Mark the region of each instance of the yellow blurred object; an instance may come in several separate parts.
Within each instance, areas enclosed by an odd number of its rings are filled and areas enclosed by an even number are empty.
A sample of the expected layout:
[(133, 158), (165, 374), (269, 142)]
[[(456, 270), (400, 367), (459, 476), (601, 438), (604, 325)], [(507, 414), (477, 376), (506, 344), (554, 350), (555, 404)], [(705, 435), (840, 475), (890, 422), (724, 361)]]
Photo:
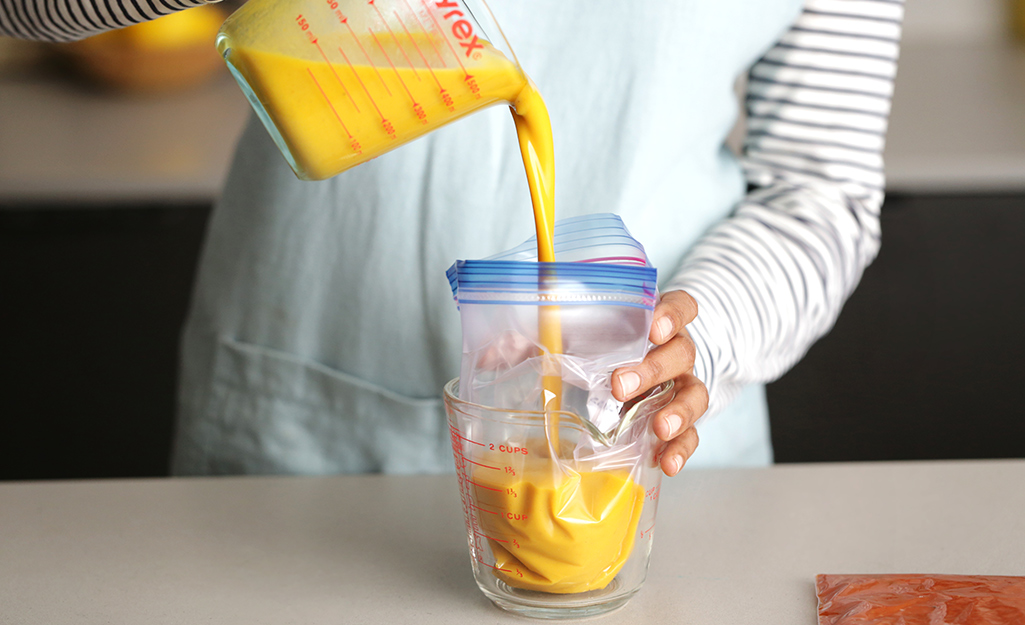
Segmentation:
[(217, 32), (224, 20), (224, 15), (214, 6), (205, 5), (182, 11), (120, 30), (108, 32), (93, 38), (98, 39), (103, 37), (120, 38), (141, 49), (177, 49), (194, 46), (212, 46)]
[(1019, 42), (1025, 43), (1025, 0), (1009, 0), (1011, 5), (1011, 16), (1013, 33)]
[(225, 15), (215, 6), (203, 5), (122, 29), (99, 34), (90, 38), (64, 46), (76, 66), (82, 73), (104, 85), (128, 91), (157, 93), (183, 89), (201, 84), (223, 67), (213, 41)]

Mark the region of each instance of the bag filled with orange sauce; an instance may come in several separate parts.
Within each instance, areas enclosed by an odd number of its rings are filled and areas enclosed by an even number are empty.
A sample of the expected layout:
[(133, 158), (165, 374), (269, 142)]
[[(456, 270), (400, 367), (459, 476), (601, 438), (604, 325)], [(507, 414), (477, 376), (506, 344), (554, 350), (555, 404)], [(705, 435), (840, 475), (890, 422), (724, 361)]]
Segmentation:
[(958, 575), (818, 575), (816, 579), (818, 602), (818, 625), (1025, 625), (1025, 577)]

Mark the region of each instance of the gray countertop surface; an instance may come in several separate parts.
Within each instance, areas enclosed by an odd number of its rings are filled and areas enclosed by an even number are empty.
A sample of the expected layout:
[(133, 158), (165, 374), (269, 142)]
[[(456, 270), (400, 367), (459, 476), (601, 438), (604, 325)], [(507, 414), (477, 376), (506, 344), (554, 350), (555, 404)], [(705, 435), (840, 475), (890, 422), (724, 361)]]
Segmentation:
[[(208, 202), (219, 194), (239, 135), (250, 111), (244, 97), (225, 72), (217, 81), (200, 89), (164, 97), (129, 97), (113, 95), (55, 79), (0, 80), (0, 202), (39, 204), (82, 204), (168, 202)], [(902, 50), (886, 154), (888, 186), (892, 192), (1025, 192), (1025, 47), (997, 42), (953, 45), (911, 44)]]
[[(0, 622), (7, 624), (107, 624), (418, 623), (446, 625), (525, 622), (493, 607), (476, 588), (471, 572), (455, 476), (407, 477), (343, 476), (339, 477), (256, 477), (16, 483), (0, 483)], [(600, 619), (605, 623), (815, 624), (814, 576), (819, 573), (1025, 574), (1025, 460), (776, 466), (772, 468), (690, 471), (663, 483), (650, 570), (645, 586), (623, 610)]]

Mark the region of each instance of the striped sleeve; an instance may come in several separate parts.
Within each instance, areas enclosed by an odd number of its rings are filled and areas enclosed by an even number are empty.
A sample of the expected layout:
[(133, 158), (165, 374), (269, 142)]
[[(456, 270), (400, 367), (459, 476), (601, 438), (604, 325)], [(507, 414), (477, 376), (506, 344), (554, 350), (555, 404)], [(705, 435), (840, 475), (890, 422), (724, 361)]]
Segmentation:
[(709, 415), (722, 410), (746, 384), (770, 382), (783, 374), (804, 355), (813, 342), (832, 328), (842, 306), (880, 246), (879, 214), (884, 192), (882, 153), (896, 68), (904, 2), (897, 0), (807, 0), (804, 10), (790, 30), (750, 71), (746, 99), (748, 122), (742, 162), (749, 183), (754, 188), (729, 217), (706, 234), (691, 251), (666, 287), (688, 291), (699, 303), (699, 315), (688, 328), (696, 345), (695, 374), (707, 385), (710, 398)]
[(104, 31), (111, 30), (150, 20), (184, 9), (205, 4), (205, 0), (0, 0), (0, 35), (40, 41), (63, 42), (78, 40)]

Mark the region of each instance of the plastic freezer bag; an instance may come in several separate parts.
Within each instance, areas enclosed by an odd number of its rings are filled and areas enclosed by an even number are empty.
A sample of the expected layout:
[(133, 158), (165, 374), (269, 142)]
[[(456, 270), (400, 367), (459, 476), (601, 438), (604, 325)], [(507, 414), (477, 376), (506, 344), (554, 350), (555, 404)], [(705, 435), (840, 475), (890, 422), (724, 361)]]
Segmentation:
[[(657, 299), (656, 270), (650, 266), (642, 245), (631, 236), (619, 216), (600, 214), (557, 221), (554, 232), (555, 263), (536, 263), (536, 241), (532, 238), (513, 249), (483, 260), (457, 261), (447, 272), (462, 320), (463, 344), (459, 397), (466, 401), (509, 409), (536, 410), (544, 404), (543, 374), (556, 373), (561, 380), (560, 409), (586, 417), (601, 431), (609, 431), (618, 424), (623, 405), (611, 395), (611, 373), (619, 367), (640, 362), (650, 348), (648, 336)], [(558, 325), (561, 353), (551, 353), (544, 341), (545, 312)]]
[(816, 582), (818, 599), (819, 625), (1025, 625), (1025, 577), (996, 576), (924, 575), (817, 575)]
[[(660, 443), (651, 431), (650, 417), (673, 397), (671, 387), (651, 394), (650, 401), (625, 407), (611, 396), (611, 374), (616, 368), (641, 361), (650, 347), (648, 337), (657, 296), (655, 269), (650, 266), (642, 245), (631, 236), (618, 215), (595, 215), (557, 221), (554, 233), (555, 263), (536, 262), (536, 242), (532, 239), (515, 248), (484, 260), (457, 261), (447, 272), (462, 320), (463, 352), (458, 398), (469, 405), (448, 405), (457, 465), (468, 502), (468, 525), (487, 538), (487, 553), (470, 538), (475, 560), (508, 585), (523, 589), (563, 594), (603, 589), (619, 574), (624, 588), (642, 579), (650, 546), (660, 474), (655, 459)], [(546, 395), (559, 395), (555, 410)]]

